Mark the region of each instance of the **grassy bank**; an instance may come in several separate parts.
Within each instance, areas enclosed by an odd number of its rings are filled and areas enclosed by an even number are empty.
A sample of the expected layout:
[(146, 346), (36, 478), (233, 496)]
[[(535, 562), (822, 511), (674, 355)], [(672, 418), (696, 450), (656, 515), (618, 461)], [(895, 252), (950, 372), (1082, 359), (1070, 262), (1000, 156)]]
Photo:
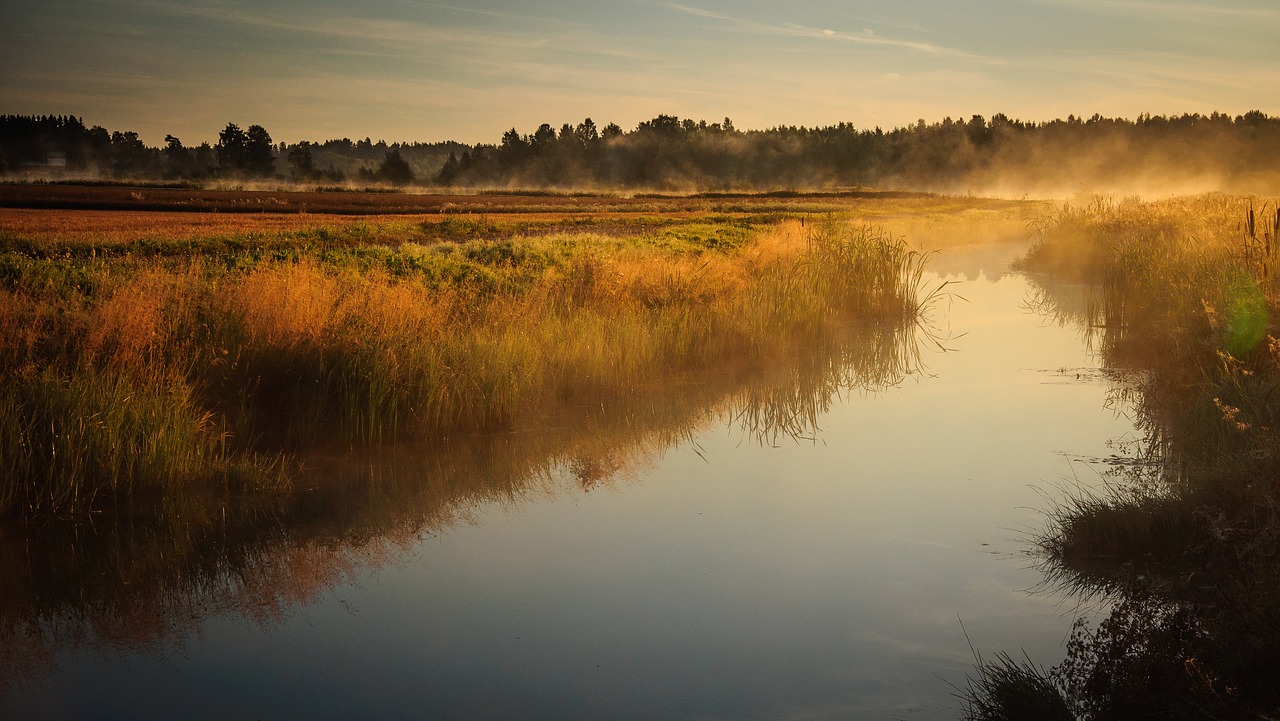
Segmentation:
[(109, 656), (170, 648), (194, 636), (211, 617), (228, 612), (268, 625), (289, 615), (348, 577), (399, 559), (423, 537), (472, 520), (477, 509), (497, 504), (511, 509), (552, 494), (570, 496), (628, 485), (669, 450), (726, 421), (747, 442), (773, 443), (818, 436), (816, 424), (835, 394), (893, 386), (920, 371), (918, 344), (929, 340), (907, 328), (857, 323), (835, 331), (816, 346), (776, 348), (766, 356), (732, 355), (708, 367), (665, 373), (635, 392), (589, 397), (519, 415), (500, 433), (459, 433), (446, 441), (357, 449), (322, 447), (297, 454), (305, 469), (293, 493), (228, 495), (195, 499), (187, 488), (159, 512), (137, 513), (119, 507), (66, 522), (0, 523), (0, 689), (48, 674), (58, 654), (75, 648)]
[(712, 367), (726, 357), (776, 354), (801, 341), (812, 342), (853, 321), (899, 327), (914, 320), (923, 300), (917, 295), (923, 258), (896, 238), (838, 223), (765, 225), (749, 219), (710, 218), (623, 237), (587, 232), (456, 239), (419, 226), (408, 239), (368, 225), (336, 234), (311, 229), (267, 234), (191, 237), (172, 245), (149, 238), (48, 244), (13, 234), (0, 239), (0, 515), (74, 514), (119, 502), (142, 503), (192, 487), (274, 489), (288, 483), (287, 453), (319, 443), (370, 444), (502, 426), (525, 414), (601, 395), (636, 393), (677, 373)]
[[(1274, 559), (1280, 550), (1280, 456), (1276, 433), (1280, 410), (1280, 344), (1273, 319), (1280, 308), (1280, 281), (1274, 272), (1280, 217), (1273, 202), (1210, 196), (1150, 203), (1102, 201), (1061, 209), (1043, 221), (1037, 242), (1023, 262), (1024, 269), (1098, 284), (1090, 302), (1072, 311), (1058, 305), (1059, 317), (1072, 320), (1095, 339), (1105, 365), (1131, 371), (1118, 397), (1142, 434), (1134, 463), (1116, 476), (1108, 495), (1080, 494), (1051, 512), (1050, 523), (1038, 546), (1051, 581), (1074, 594), (1103, 595), (1112, 609), (1098, 624), (1079, 622), (1068, 645), (1068, 659), (1048, 674), (1022, 674), (1020, 687), (1063, 697), (1079, 718), (1266, 718), (1280, 710), (1273, 651), (1280, 642), (1280, 587)], [(981, 713), (974, 718), (1000, 718), (999, 713)]]

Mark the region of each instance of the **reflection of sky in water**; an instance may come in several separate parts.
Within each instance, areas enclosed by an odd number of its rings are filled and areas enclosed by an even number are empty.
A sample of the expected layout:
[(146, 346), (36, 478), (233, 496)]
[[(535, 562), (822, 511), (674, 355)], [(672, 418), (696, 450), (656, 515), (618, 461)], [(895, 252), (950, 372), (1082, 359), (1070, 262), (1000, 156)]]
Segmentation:
[(1053, 489), (1076, 472), (1087, 482), (1093, 471), (1071, 466), (1059, 453), (1106, 456), (1105, 442), (1131, 429), (1102, 406), (1105, 386), (1098, 382), (1064, 383), (1051, 370), (1092, 365), (1076, 334), (1021, 310), (1028, 286), (1018, 275), (992, 279), (1013, 249), (977, 247), (946, 252), (932, 265), (964, 273), (946, 317), (952, 353), (926, 353), (927, 374), (875, 395), (850, 397), (823, 420), (820, 440), (760, 448), (738, 429), (716, 424), (688, 445), (668, 451), (637, 478), (589, 492), (566, 490), (555, 499), (479, 510), (475, 522), (420, 541), (403, 560), (341, 587), (266, 633), (242, 619), (214, 618), (198, 637), (163, 660), (141, 656), (105, 666), (91, 652), (61, 659), (59, 674), (39, 682), (38, 695), (69, 706), (67, 716), (161, 716), (180, 709), (184, 717), (614, 718), (959, 718), (949, 682), (961, 685), (972, 664), (960, 619), (979, 651), (1025, 650), (1036, 660), (1057, 660), (1071, 620), (1069, 609), (1023, 592), (1040, 581), (1022, 551), (1027, 530), (1040, 524), (1041, 488)]

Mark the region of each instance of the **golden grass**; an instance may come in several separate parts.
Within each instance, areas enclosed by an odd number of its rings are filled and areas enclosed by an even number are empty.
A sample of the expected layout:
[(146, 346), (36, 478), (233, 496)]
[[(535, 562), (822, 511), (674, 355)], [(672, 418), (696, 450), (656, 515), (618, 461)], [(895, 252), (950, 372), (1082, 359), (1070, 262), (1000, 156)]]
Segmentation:
[[(600, 394), (627, 394), (670, 371), (706, 367), (729, 355), (754, 355), (830, 333), (851, 318), (899, 329), (917, 314), (921, 257), (897, 239), (830, 220), (819, 225), (790, 222), (754, 234), (734, 219), (721, 217), (629, 239), (590, 233), (384, 244), (400, 227), (361, 229), (362, 242), (210, 246), (210, 254), (174, 255), (171, 246), (136, 246), (124, 254), (59, 257), (19, 244), (0, 257), (8, 288), (0, 298), (0, 327), (13, 330), (0, 347), (0, 374), (14, 382), (1, 395), (0, 461), (16, 469), (6, 508), (76, 510), (145, 487), (166, 488), (189, 481), (203, 462), (209, 475), (246, 482), (244, 471), (266, 469), (265, 486), (275, 486), (278, 464), (251, 455), (263, 449), (302, 447), (324, 438), (375, 443), (506, 424), (529, 410)], [(63, 446), (78, 418), (118, 401), (137, 415), (105, 413), (81, 453)], [(147, 433), (166, 438), (174, 462), (132, 465), (128, 454), (147, 452)], [(52, 483), (66, 489), (42, 494), (36, 487)], [(79, 487), (82, 473), (93, 479), (87, 491)], [(154, 423), (174, 424), (167, 436)], [(52, 462), (54, 450), (71, 464)]]
[(339, 290), (338, 282), (323, 271), (312, 261), (305, 260), (296, 265), (270, 266), (255, 269), (242, 279), (224, 288), (218, 302), (242, 322), (249, 344), (283, 350), (319, 341), (334, 324)]

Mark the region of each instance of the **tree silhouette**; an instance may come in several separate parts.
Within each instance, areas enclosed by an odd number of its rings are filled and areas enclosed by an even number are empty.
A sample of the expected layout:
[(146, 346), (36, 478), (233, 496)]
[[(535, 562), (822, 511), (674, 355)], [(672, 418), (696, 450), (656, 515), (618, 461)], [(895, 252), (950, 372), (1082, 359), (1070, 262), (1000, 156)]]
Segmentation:
[(378, 179), (393, 185), (406, 185), (414, 181), (415, 176), (410, 166), (397, 149), (389, 149), (374, 176)]
[(315, 164), (310, 142), (304, 142), (290, 148), (287, 152), (287, 159), (290, 169), (291, 176), (296, 180), (312, 180), (319, 176), (319, 171)]
[(789, 126), (742, 131), (728, 118), (713, 123), (660, 115), (626, 132), (614, 122), (599, 127), (589, 117), (577, 125), (544, 123), (527, 136), (512, 127), (495, 144), (354, 142), (348, 139), (274, 147), (265, 128), (228, 123), (213, 146), (206, 142), (189, 149), (171, 134), (160, 148), (148, 148), (135, 133), (87, 126), (77, 117), (0, 115), (0, 172), (30, 172), (62, 153), (68, 170), (97, 171), (119, 177), (181, 178), (270, 176), (280, 155), (294, 180), (340, 179), (359, 173), (371, 182), (412, 183), (413, 168), (436, 183), (477, 187), (570, 187), (590, 185), (624, 188), (731, 190), (871, 187), (964, 192), (1021, 185), (1029, 193), (1129, 182), (1133, 178), (1167, 178), (1171, 181), (1221, 178), (1224, 191), (1266, 192), (1280, 184), (1280, 119), (1255, 110), (1236, 116), (1221, 113), (1168, 116), (1144, 114), (1133, 120), (1095, 115), (1029, 123), (998, 113), (890, 129), (858, 129), (849, 123), (812, 128)]
[(111, 134), (111, 165), (114, 174), (118, 176), (143, 174), (148, 170), (154, 151), (146, 147), (135, 131), (116, 131)]
[(261, 125), (251, 125), (248, 129), (246, 134), (243, 169), (252, 176), (265, 177), (273, 174), (275, 158), (271, 136)]
[(232, 174), (238, 172), (244, 168), (246, 164), (248, 136), (236, 123), (229, 123), (219, 134), (219, 140), (215, 148), (219, 167), (224, 174)]
[(165, 136), (165, 147), (161, 150), (161, 154), (164, 158), (165, 176), (169, 178), (190, 178), (196, 174), (195, 160), (190, 151), (183, 146), (179, 138), (170, 134)]

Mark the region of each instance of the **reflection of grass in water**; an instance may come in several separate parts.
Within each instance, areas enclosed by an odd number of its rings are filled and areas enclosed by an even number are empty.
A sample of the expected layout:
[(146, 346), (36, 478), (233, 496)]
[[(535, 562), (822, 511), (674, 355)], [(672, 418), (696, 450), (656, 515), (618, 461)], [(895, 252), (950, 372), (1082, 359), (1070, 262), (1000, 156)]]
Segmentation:
[[(455, 245), (343, 250), (277, 259), (248, 252), (198, 259), (83, 257), (73, 262), (10, 254), (0, 318), (0, 361), (11, 379), (119, 391), (100, 403), (125, 418), (157, 416), (162, 429), (129, 420), (104, 431), (110, 452), (97, 459), (95, 441), (58, 453), (76, 468), (70, 485), (17, 487), (7, 501), (30, 512), (83, 507), (93, 499), (43, 495), (58, 489), (135, 500), (88, 526), (54, 524), (23, 530), (4, 542), (7, 581), (1, 594), (9, 669), (67, 646), (152, 647), (185, 635), (193, 622), (223, 609), (267, 622), (422, 533), (446, 527), (482, 504), (517, 502), (567, 470), (584, 489), (611, 481), (724, 413), (754, 418), (749, 430), (777, 439), (769, 422), (820, 407), (836, 389), (894, 383), (913, 370), (914, 351), (902, 350), (919, 303), (900, 282), (918, 282), (921, 257), (873, 232), (832, 227), (807, 236), (792, 228), (721, 248), (688, 236), (633, 243), (595, 236), (568, 236)], [(405, 446), (377, 451), (378, 463), (328, 472), (313, 458), (296, 494), (246, 495), (235, 492), (253, 434), (306, 440), (331, 427), (352, 440), (414, 434), (444, 445), (418, 455)], [(30, 423), (41, 406), (7, 384), (9, 448), (56, 448), (75, 418), (97, 419), (86, 400), (50, 422), (54, 439), (41, 442)], [(133, 455), (184, 428), (162, 465), (143, 467)], [(463, 440), (496, 424), (508, 432)], [(813, 433), (807, 423), (792, 423), (781, 432)], [(105, 470), (84, 471), (91, 459)]]
[(1024, 262), (1029, 269), (1071, 274), (1101, 283), (1097, 301), (1082, 311), (1051, 302), (1041, 303), (1094, 332), (1105, 364), (1142, 370), (1126, 394), (1137, 427), (1144, 432), (1144, 461), (1110, 496), (1083, 495), (1054, 510), (1041, 544), (1050, 578), (1076, 593), (1104, 593), (1113, 599), (1113, 611), (1095, 628), (1081, 623), (1070, 641), (1067, 660), (1056, 670), (1088, 719), (1105, 719), (1155, 715), (1172, 718), (1256, 718), (1273, 716), (1280, 708), (1274, 651), (1280, 641), (1280, 577), (1273, 561), (1280, 549), (1280, 454), (1276, 454), (1280, 401), (1280, 344), (1266, 336), (1267, 319), (1280, 303), (1280, 287), (1272, 270), (1280, 211), (1262, 224), (1252, 203), (1216, 197), (1146, 204), (1129, 201), (1067, 211), (1045, 224), (1041, 241)]
[[(92, 525), (48, 524), (17, 531), (0, 525), (0, 570), (8, 580), (0, 590), (0, 675), (13, 680), (43, 675), (60, 649), (92, 647), (105, 651), (162, 649), (183, 642), (211, 613), (235, 613), (268, 624), (352, 574), (385, 561), (415, 539), (469, 519), (481, 507), (617, 483), (719, 418), (735, 419), (751, 436), (775, 440), (788, 432), (809, 436), (816, 432), (810, 410), (825, 407), (833, 393), (895, 384), (918, 369), (917, 337), (910, 325), (887, 328), (873, 324), (840, 322), (767, 353), (737, 353), (697, 368), (671, 368), (646, 378), (644, 387), (579, 393), (514, 418), (499, 433), (461, 432), (421, 445), (409, 444), (325, 457), (323, 450), (301, 455), (307, 471), (294, 494), (247, 496), (223, 491), (201, 499), (178, 493), (161, 513), (98, 515)], [(786, 426), (772, 430), (769, 419), (782, 419)]]
[(93, 507), (96, 497), (112, 498), (134, 496), (134, 483), (151, 485), (154, 492), (182, 492), (182, 486), (192, 478), (209, 475), (236, 486), (252, 483), (261, 486), (279, 479), (279, 466), (258, 458), (227, 458), (221, 436), (211, 426), (211, 414), (196, 409), (189, 387), (173, 380), (149, 379), (141, 381), (123, 376), (80, 371), (64, 377), (48, 370), (34, 378), (12, 378), (5, 392), (0, 394), (0, 416), (7, 418), (6, 433), (0, 434), (0, 456), (11, 481), (0, 487), (0, 503), (4, 508), (21, 504), (29, 513)]
[[(171, 412), (162, 429), (109, 433), (112, 453), (95, 460), (107, 469), (60, 488), (136, 501), (93, 516), (95, 522), (0, 528), (6, 583), (0, 591), (0, 644), (7, 678), (66, 647), (154, 648), (183, 639), (208, 613), (231, 612), (267, 623), (416, 538), (459, 521), (482, 504), (509, 503), (549, 491), (564, 472), (585, 490), (615, 480), (723, 414), (742, 419), (749, 433), (775, 441), (781, 434), (809, 435), (831, 392), (897, 383), (917, 367), (911, 325), (923, 300), (910, 296), (924, 258), (873, 232), (831, 226), (811, 235), (783, 228), (739, 247), (709, 248), (695, 238), (660, 238), (650, 247), (590, 235), (348, 252), (279, 259), (242, 254), (193, 261), (84, 258), (71, 263), (12, 256), (0, 311), (0, 365), (11, 378), (114, 388), (106, 403), (119, 415)], [(417, 435), (429, 441), (421, 453), (408, 444), (376, 450), (367, 464), (301, 455), (307, 468), (294, 494), (237, 494), (252, 434), (315, 438), (330, 426), (347, 439)], [(130, 455), (174, 429), (186, 429), (167, 461), (195, 460), (142, 473)], [(39, 409), (10, 384), (1, 393), (14, 404), (0, 426), (19, 429), (17, 447), (41, 447), (22, 423)], [(17, 489), (10, 506), (73, 509), (92, 499), (48, 499), (42, 486)], [(266, 464), (262, 480), (275, 482), (280, 468)], [(81, 406), (64, 417), (91, 417)]]
[(1165, 570), (1196, 559), (1197, 551), (1210, 536), (1207, 520), (1197, 513), (1202, 499), (1174, 497), (1166, 493), (1142, 492), (1136, 490), (1122, 497), (1100, 498), (1087, 494), (1074, 497), (1053, 511), (1052, 531), (1042, 539), (1042, 550), (1047, 558), (1050, 575), (1079, 591), (1114, 590), (1139, 579), (1155, 584)]

